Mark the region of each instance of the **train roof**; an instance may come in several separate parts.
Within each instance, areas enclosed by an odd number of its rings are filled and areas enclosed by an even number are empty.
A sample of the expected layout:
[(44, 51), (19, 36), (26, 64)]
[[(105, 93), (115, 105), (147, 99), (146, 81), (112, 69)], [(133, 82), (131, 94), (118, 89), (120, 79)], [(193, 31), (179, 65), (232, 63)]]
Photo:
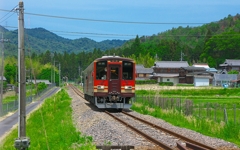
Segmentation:
[(132, 59), (118, 56), (103, 56), (100, 58), (98, 58), (94, 61), (100, 61), (107, 60), (105, 61), (110, 60), (114, 60), (112, 59), (116, 60), (129, 61), (135, 61)]

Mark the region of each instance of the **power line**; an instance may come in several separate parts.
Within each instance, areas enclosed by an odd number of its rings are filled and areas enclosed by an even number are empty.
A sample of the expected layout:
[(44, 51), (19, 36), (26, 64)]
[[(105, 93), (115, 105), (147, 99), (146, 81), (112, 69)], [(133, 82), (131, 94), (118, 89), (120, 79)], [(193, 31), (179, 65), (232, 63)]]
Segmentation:
[[(56, 33), (61, 33), (66, 34), (70, 35), (68, 34), (72, 35), (70, 34), (75, 35), (79, 35), (80, 33), (80, 35), (84, 34), (89, 35), (106, 36), (119, 36), (130, 37), (135, 36), (137, 35), (122, 34), (113, 34), (101, 33), (97, 33), (83, 32), (69, 31), (60, 31), (52, 30), (48, 30), (48, 31)], [(19, 27), (9, 26), (1, 26), (7, 28), (12, 28), (16, 29)]]
[(101, 35), (112, 36), (137, 36), (135, 35), (121, 34), (113, 34), (99, 33), (94, 33), (80, 32), (75, 32), (63, 31), (59, 31), (49, 30), (52, 32), (68, 33), (73, 34), (85, 34), (98, 35), (103, 36)]
[[(4, 22), (6, 20), (11, 17), (14, 13), (13, 11), (15, 10), (18, 5), (16, 5), (14, 8), (9, 11), (8, 11), (8, 13), (6, 14), (2, 18), (0, 18), (0, 20), (2, 20), (0, 23)], [(11, 12), (13, 12), (11, 15), (7, 17), (7, 15), (9, 15)], [(6, 16), (7, 18), (5, 18)], [(4, 19), (3, 21), (2, 19)], [(4, 18), (5, 18), (5, 19)]]
[(10, 16), (0, 22), (1, 23), (5, 21), (15, 14), (16, 13), (12, 13)]
[[(128, 21), (112, 20), (105, 20), (97, 19), (81, 18), (70, 17), (62, 16), (58, 16), (45, 14), (41, 14), (26, 12), (24, 12), (25, 14), (30, 15), (45, 17), (56, 18), (61, 19), (78, 20), (84, 21), (101, 22), (117, 23), (132, 24), (144, 24), (155, 25), (159, 25), (163, 24), (161, 25), (172, 24), (182, 24), (186, 25), (190, 24), (193, 25), (208, 24), (206, 23), (186, 23), (182, 22), (178, 23), (174, 22), (148, 22)], [(10, 11), (8, 10), (0, 9), (0, 11)]]
[[(68, 35), (72, 36), (83, 35), (88, 35), (88, 37), (104, 37), (108, 36), (127, 37), (135, 37), (137, 34), (136, 35), (124, 34), (115, 34), (99, 33), (94, 33), (84, 32), (68, 31), (61, 31), (51, 30), (47, 30), (54, 33), (58, 33), (62, 35)], [(204, 37), (207, 35), (155, 35), (163, 38), (170, 37), (200, 37), (198, 38), (203, 37)], [(239, 37), (239, 34), (233, 34), (221, 35), (215, 34), (221, 37), (226, 37), (234, 36), (238, 35)], [(2, 27), (8, 28), (12, 28), (17, 29), (17, 27), (11, 26), (4, 26)], [(140, 35), (138, 34), (140, 36), (147, 36), (145, 35)], [(211, 35), (214, 36), (216, 35)], [(220, 39), (220, 38), (216, 38), (219, 39)], [(92, 36), (89, 36), (90, 35)], [(221, 38), (222, 39), (224, 38)]]

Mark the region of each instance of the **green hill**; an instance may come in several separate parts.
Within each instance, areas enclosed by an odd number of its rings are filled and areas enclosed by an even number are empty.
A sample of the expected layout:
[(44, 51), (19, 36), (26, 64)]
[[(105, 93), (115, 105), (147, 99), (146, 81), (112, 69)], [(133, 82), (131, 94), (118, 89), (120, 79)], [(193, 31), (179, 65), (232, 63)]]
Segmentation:
[[(43, 28), (36, 28), (32, 29), (25, 29), (25, 48), (26, 50), (31, 49), (31, 51), (36, 53), (39, 54), (47, 51), (48, 50), (51, 52), (55, 52), (62, 53), (66, 51), (68, 53), (73, 53), (71, 52), (78, 53), (83, 51), (88, 52), (92, 51), (95, 49), (100, 49), (104, 51), (105, 50), (122, 46), (126, 41), (122, 40), (107, 40), (99, 42), (86, 38), (81, 38), (73, 40), (64, 38), (57, 35)], [(12, 31), (8, 30), (1, 26), (0, 27), (0, 32), (4, 32), (4, 38), (10, 39), (11, 42), (7, 43), (4, 44), (6, 50), (5, 53), (8, 56), (17, 54), (18, 32), (17, 30)]]

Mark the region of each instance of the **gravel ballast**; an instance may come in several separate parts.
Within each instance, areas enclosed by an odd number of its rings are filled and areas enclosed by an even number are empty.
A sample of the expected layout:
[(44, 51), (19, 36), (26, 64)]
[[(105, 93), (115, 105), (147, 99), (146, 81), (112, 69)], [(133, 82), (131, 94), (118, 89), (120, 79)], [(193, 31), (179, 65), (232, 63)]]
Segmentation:
[[(154, 147), (155, 145), (125, 126), (121, 124), (116, 120), (95, 108), (95, 106), (91, 106), (87, 101), (75, 94), (73, 90), (69, 88), (68, 93), (72, 97), (73, 120), (76, 127), (82, 134), (93, 137), (93, 140), (96, 145), (130, 145), (135, 146), (135, 149), (143, 149), (146, 147)], [(158, 119), (148, 115), (143, 115), (133, 111), (130, 111), (130, 114), (136, 116), (165, 128), (170, 129), (174, 132), (184, 135), (188, 135), (189, 138), (194, 139), (202, 143), (207, 144), (220, 150), (226, 149), (237, 150), (237, 146), (232, 143), (219, 139), (209, 137), (188, 129), (176, 127), (164, 121), (165, 120)], [(161, 136), (170, 136), (164, 134)]]

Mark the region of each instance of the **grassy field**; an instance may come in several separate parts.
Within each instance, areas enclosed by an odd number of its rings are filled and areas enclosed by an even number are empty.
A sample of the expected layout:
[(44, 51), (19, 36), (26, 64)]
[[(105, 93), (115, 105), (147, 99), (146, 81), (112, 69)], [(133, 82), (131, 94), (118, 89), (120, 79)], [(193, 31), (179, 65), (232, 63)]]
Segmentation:
[[(158, 118), (160, 118), (172, 124), (177, 126), (186, 128), (191, 129), (206, 135), (223, 139), (234, 143), (240, 146), (240, 89), (206, 88), (207, 89), (202, 88), (196, 89), (198, 88), (170, 89), (172, 90), (166, 89), (144, 90), (140, 90), (136, 91), (136, 95), (139, 97), (134, 104), (131, 109), (143, 114), (148, 114)], [(182, 111), (178, 111), (175, 107), (172, 109), (161, 109), (158, 102), (155, 102), (160, 99), (155, 97), (161, 97), (162, 100), (167, 98), (172, 99), (181, 99), (182, 104), (186, 100), (191, 100), (193, 103), (193, 111), (192, 115), (183, 115)], [(224, 114), (223, 108), (227, 108), (226, 109), (228, 120), (227, 122), (223, 122)], [(151, 100), (142, 99), (140, 95), (144, 95), (148, 97), (153, 97), (149, 99)], [(234, 114), (235, 116), (235, 123), (234, 120)]]
[[(37, 110), (30, 115), (27, 121), (27, 125), (26, 127), (27, 131), (26, 136), (30, 137), (31, 143), (29, 150), (52, 149), (62, 150), (69, 149), (95, 149), (95, 147), (92, 143), (92, 138), (85, 136), (78, 132), (73, 124), (72, 117), (71, 100), (66, 91), (62, 89), (59, 93), (45, 100), (44, 104)], [(18, 136), (17, 129), (16, 127), (11, 133), (11, 134), (4, 139), (4, 143), (0, 147), (1, 150), (15, 150), (14, 146), (13, 146), (15, 138), (19, 137)]]

